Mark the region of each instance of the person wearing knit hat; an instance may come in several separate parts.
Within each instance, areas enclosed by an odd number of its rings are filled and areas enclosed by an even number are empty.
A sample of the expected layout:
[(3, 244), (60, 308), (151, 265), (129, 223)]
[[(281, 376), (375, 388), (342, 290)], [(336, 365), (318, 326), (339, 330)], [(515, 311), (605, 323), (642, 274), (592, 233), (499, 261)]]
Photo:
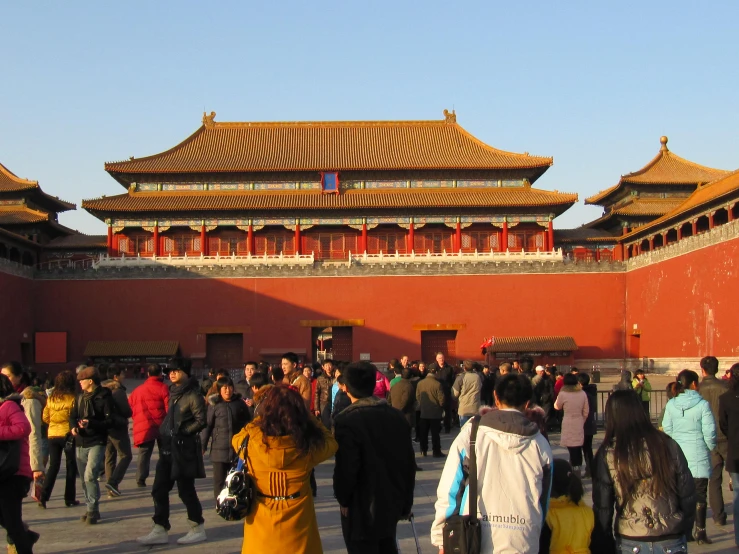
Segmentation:
[(80, 519), (87, 524), (96, 524), (100, 518), (99, 506), (100, 490), (98, 480), (104, 469), (104, 456), (109, 432), (118, 421), (115, 411), (110, 390), (100, 386), (100, 377), (95, 367), (86, 367), (77, 374), (77, 379), (80, 385), (81, 391), (76, 397), (70, 413), (70, 422), (76, 422), (76, 426), (72, 427), (70, 432), (75, 436), (78, 469), (86, 502), (86, 512)]
[(169, 376), (172, 383), (170, 388), (168, 409), (164, 420), (160, 427), (161, 447), (151, 494), (154, 501), (153, 527), (148, 535), (137, 538), (138, 543), (145, 545), (167, 544), (169, 540), (168, 534), (170, 529), (170, 509), (169, 494), (176, 483), (179, 495), (185, 505), (190, 529), (186, 535), (177, 540), (177, 544), (194, 544), (207, 540), (201, 503), (195, 489), (195, 479), (205, 478), (205, 470), (203, 460), (203, 450), (199, 434), (207, 425), (205, 401), (200, 391), (200, 386), (196, 379), (190, 379), (191, 367), (189, 360), (176, 359), (170, 362)]

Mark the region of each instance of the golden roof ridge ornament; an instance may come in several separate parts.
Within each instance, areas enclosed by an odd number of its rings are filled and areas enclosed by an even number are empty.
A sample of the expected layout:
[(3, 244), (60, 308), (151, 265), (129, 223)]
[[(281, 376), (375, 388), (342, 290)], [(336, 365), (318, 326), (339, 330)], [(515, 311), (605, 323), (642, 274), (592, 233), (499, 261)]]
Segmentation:
[(216, 112), (213, 111), (212, 110), (208, 116), (205, 111), (203, 114), (202, 123), (206, 128), (210, 128), (215, 126), (215, 120)]
[(456, 113), (454, 109), (450, 112), (446, 109), (444, 109), (443, 113), (445, 118), (445, 122), (448, 124), (456, 124)]
[(668, 152), (669, 150), (667, 146), (668, 138), (667, 136), (661, 136), (660, 139), (661, 146), (660, 151), (663, 152)]

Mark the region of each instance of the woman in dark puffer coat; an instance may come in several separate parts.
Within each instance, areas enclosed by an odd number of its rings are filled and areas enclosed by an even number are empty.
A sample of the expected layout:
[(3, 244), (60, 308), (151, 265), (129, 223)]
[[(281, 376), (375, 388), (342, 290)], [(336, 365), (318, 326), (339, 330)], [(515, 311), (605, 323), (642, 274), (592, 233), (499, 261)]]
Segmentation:
[(216, 498), (223, 488), (226, 476), (236, 455), (231, 445), (231, 440), (251, 419), (249, 408), (240, 395), (234, 392), (233, 381), (228, 377), (223, 377), (216, 380), (217, 393), (208, 397), (207, 427), (200, 433), (204, 452), (207, 450), (209, 441), (211, 450), (210, 458), (213, 466), (213, 478), (214, 494)]

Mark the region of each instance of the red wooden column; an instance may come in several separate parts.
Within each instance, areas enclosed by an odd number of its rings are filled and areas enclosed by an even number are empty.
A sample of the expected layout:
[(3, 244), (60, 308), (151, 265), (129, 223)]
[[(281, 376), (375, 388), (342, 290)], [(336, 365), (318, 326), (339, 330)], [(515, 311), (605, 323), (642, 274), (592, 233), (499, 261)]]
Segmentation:
[(682, 225), (680, 226), (678, 226), (676, 230), (677, 238), (678, 241), (682, 239)]
[(295, 227), (295, 238), (294, 236), (295, 244), (295, 255), (300, 255), (301, 251), (301, 247), (300, 242), (301, 238), (300, 229), (300, 225), (297, 221)]
[(109, 222), (107, 229), (107, 253), (108, 257), (113, 256), (113, 231), (112, 226)]
[(548, 248), (549, 252), (554, 250), (554, 245), (553, 224), (553, 220), (550, 218), (548, 222), (548, 232), (547, 234), (548, 238), (547, 243), (548, 241)]
[(408, 230), (407, 239), (408, 244), (407, 245), (407, 253), (410, 253), (414, 251), (414, 224), (411, 219)]
[(461, 223), (461, 222), (458, 221), (456, 224), (455, 241), (455, 251), (459, 253), (462, 249)]
[(693, 236), (697, 234), (697, 219), (692, 221), (692, 234)]
[(208, 256), (208, 251), (207, 236), (205, 224), (203, 223), (201, 226), (200, 238), (201, 240), (201, 252), (204, 256)]
[(502, 230), (501, 243), (501, 251), (504, 252), (508, 250), (508, 226), (507, 219), (504, 219)]
[(711, 212), (708, 214), (709, 222), (709, 229), (713, 229), (714, 227), (714, 214), (715, 213)]
[(364, 253), (367, 253), (368, 249), (367, 224), (365, 223), (362, 224), (361, 234), (361, 238), (360, 251)]
[(247, 250), (250, 255), (255, 255), (254, 242), (253, 226), (250, 222), (247, 229)]
[(160, 249), (159, 246), (159, 239), (158, 222), (155, 222), (154, 228), (153, 231), (153, 254), (155, 257), (159, 256)]
[(728, 221), (730, 222), (734, 220), (733, 213), (733, 207), (730, 205), (729, 205), (725, 208), (727, 209), (728, 217)]
[(628, 259), (628, 246), (623, 243), (619, 243), (618, 247), (617, 248), (617, 257), (620, 252), (620, 260), (618, 261), (627, 261)]
[(650, 252), (654, 250), (654, 237), (650, 237), (649, 240), (649, 250)]

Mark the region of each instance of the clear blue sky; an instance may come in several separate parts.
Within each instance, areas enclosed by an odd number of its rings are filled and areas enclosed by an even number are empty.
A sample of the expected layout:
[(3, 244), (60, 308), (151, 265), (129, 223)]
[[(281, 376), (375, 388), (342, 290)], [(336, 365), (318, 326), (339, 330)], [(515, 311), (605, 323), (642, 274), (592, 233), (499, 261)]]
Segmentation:
[[(480, 139), (497, 148), (554, 157), (554, 164), (535, 186), (580, 193), (580, 203), (555, 221), (558, 228), (575, 226), (599, 216), (599, 209), (582, 205), (583, 198), (616, 183), (620, 175), (640, 168), (658, 152), (660, 135), (669, 135), (669, 145), (676, 154), (709, 166), (728, 169), (739, 168), (739, 42), (736, 36), (739, 2), (406, 2), (4, 2), (2, 12), (0, 102), (0, 161), (20, 176), (39, 180), (45, 191), (80, 205), (82, 199), (125, 192), (104, 170), (103, 162), (153, 154), (172, 147), (199, 127), (203, 110), (216, 111), (219, 121), (442, 119), (442, 109), (455, 107), (459, 123)], [(81, 209), (61, 216), (62, 223), (89, 233), (104, 233), (103, 225)]]

